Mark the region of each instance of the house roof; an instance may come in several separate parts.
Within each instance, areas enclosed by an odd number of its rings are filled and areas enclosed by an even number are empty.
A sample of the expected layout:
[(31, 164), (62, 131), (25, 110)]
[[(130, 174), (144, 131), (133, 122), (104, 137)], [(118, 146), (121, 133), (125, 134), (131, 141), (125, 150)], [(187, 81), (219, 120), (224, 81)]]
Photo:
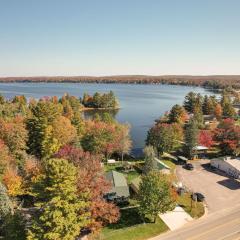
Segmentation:
[(223, 157), (212, 159), (213, 160), (217, 161), (215, 160), (223, 161), (227, 162), (227, 163), (235, 168), (239, 171), (240, 171), (240, 158), (236, 158), (232, 159), (233, 158), (229, 157), (225, 156), (227, 157)]
[(208, 147), (199, 145), (199, 146), (194, 147), (193, 150), (200, 150), (198, 151), (203, 150), (208, 150)]
[(225, 161), (227, 162), (239, 171), (240, 171), (240, 159), (238, 158), (236, 159), (229, 159)]
[(157, 165), (160, 170), (163, 169), (170, 169), (170, 167), (163, 162), (157, 158), (155, 157), (154, 159), (157, 163)]
[(129, 188), (126, 179), (124, 175), (116, 171), (109, 171), (111, 172), (107, 172), (106, 175), (107, 180), (110, 181), (110, 182), (112, 186), (112, 190), (111, 188), (110, 192), (116, 192), (116, 193), (119, 197), (123, 196), (125, 197), (129, 197), (130, 193), (129, 192)]
[(188, 161), (188, 159), (186, 157), (182, 156), (178, 156), (179, 159), (183, 161)]

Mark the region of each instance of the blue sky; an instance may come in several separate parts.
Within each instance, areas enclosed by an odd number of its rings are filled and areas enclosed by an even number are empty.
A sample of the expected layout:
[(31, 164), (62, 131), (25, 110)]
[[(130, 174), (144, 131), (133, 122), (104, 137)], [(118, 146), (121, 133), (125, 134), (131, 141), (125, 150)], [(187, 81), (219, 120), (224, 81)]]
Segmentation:
[(240, 0), (234, 0), (88, 0), (6, 0), (0, 0), (0, 76), (32, 76), (55, 75), (94, 75), (147, 74), (157, 75), (168, 74), (198, 74), (202, 75), (215, 74), (240, 74)]

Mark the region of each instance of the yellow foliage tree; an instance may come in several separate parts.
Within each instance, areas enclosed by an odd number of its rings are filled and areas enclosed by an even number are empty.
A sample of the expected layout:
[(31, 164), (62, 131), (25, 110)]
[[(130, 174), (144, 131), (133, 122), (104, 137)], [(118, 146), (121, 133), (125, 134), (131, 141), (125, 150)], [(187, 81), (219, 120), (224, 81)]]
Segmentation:
[(24, 194), (23, 180), (21, 176), (18, 175), (16, 170), (12, 168), (8, 168), (5, 172), (4, 176), (3, 177), (3, 182), (6, 186), (8, 191), (9, 196), (11, 196), (15, 197), (15, 196)]

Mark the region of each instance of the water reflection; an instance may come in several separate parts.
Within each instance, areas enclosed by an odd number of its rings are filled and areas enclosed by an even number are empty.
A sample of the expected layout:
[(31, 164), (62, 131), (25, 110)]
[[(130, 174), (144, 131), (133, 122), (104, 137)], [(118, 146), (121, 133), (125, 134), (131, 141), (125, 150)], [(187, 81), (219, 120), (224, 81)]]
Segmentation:
[(119, 109), (104, 110), (102, 109), (97, 110), (93, 109), (95, 110), (87, 110), (83, 111), (83, 117), (86, 119), (91, 119), (97, 114), (102, 118), (104, 117), (104, 113), (107, 113), (111, 115), (111, 117), (115, 118), (116, 119), (118, 112), (119, 114)]

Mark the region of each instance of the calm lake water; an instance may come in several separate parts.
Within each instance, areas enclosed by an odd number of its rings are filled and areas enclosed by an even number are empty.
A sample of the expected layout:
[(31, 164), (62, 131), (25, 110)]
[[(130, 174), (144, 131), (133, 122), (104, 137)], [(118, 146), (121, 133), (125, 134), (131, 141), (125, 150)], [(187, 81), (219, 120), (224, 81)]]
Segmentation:
[[(137, 153), (144, 145), (148, 129), (153, 125), (155, 119), (159, 118), (161, 116), (172, 107), (176, 103), (181, 104), (183, 101), (186, 94), (191, 91), (209, 95), (211, 93), (205, 89), (198, 87), (179, 86), (167, 85), (152, 85), (118, 84), (101, 84), (67, 83), (0, 83), (0, 93), (6, 97), (11, 98), (16, 95), (24, 95), (29, 98), (29, 97), (40, 98), (44, 96), (62, 96), (65, 92), (78, 97), (82, 97), (84, 92), (91, 94), (95, 93), (96, 91), (101, 92), (114, 91), (120, 102), (121, 109), (117, 112), (115, 114), (116, 119), (121, 122), (128, 122), (131, 126), (131, 135), (133, 142), (134, 153)], [(86, 116), (92, 115), (90, 111)]]

